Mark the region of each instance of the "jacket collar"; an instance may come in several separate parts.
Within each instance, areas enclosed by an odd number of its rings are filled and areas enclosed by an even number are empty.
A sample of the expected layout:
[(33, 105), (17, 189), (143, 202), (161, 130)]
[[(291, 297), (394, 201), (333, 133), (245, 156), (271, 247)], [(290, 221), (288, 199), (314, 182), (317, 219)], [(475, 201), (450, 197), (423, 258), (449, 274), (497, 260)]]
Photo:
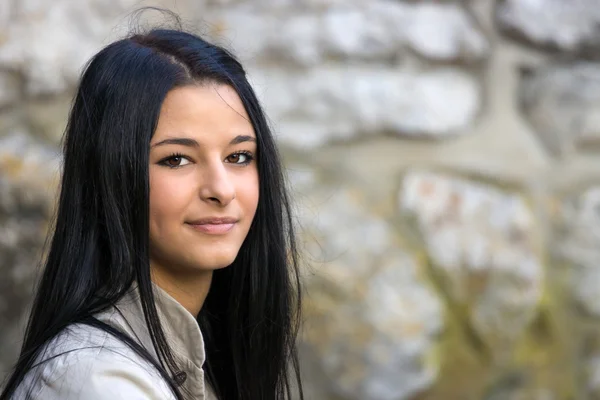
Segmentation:
[[(157, 285), (152, 283), (156, 307), (167, 341), (171, 347), (180, 370), (174, 377), (185, 390), (195, 394), (195, 398), (204, 398), (204, 374), (202, 367), (205, 360), (204, 340), (196, 318), (171, 296)], [(115, 307), (125, 320), (130, 332), (138, 342), (158, 360), (145, 320), (137, 282), (134, 282), (131, 288), (118, 302)]]

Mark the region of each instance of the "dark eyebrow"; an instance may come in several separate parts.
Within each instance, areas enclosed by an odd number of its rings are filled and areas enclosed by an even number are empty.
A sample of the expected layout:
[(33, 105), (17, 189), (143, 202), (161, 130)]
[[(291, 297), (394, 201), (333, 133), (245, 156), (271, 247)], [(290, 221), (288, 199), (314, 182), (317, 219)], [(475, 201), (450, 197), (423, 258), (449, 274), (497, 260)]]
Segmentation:
[(153, 148), (158, 146), (171, 144), (187, 146), (188, 147), (200, 147), (199, 143), (196, 140), (188, 138), (170, 138), (163, 140), (151, 146)]
[[(172, 144), (177, 145), (181, 145), (189, 147), (200, 147), (199, 143), (196, 140), (188, 138), (169, 138), (156, 143), (150, 147), (154, 148), (158, 146)], [(246, 135), (239, 135), (230, 141), (230, 145), (234, 145), (246, 142), (256, 142), (256, 138), (252, 136)]]
[(241, 144), (239, 143), (250, 142), (256, 142), (256, 138), (252, 136), (246, 135), (239, 135), (230, 141), (230, 145)]

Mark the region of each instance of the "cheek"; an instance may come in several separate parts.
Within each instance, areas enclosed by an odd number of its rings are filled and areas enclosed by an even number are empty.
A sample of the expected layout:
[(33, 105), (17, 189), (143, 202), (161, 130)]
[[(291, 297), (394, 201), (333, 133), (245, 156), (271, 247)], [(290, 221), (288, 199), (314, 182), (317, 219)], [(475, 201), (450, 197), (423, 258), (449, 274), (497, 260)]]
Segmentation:
[(179, 223), (188, 202), (189, 196), (189, 190), (185, 189), (191, 186), (171, 176), (158, 172), (150, 175), (150, 221), (151, 229), (155, 229), (170, 223)]
[(258, 205), (259, 197), (259, 183), (258, 174), (256, 171), (252, 176), (240, 182), (238, 186), (237, 192), (237, 196), (239, 197), (240, 204), (244, 211), (245, 215), (253, 217), (256, 211)]

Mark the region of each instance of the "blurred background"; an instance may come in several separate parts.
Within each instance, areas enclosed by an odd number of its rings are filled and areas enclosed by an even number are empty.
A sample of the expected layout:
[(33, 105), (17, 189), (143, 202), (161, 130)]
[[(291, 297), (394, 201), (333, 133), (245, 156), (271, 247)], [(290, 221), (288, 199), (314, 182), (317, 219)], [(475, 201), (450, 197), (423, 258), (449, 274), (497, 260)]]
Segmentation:
[(153, 5), (176, 11), (189, 28), (237, 53), (266, 108), (284, 154), (297, 211), (304, 254), (305, 322), (300, 342), (303, 371), (308, 400), (600, 400), (600, 0), (170, 0), (147, 2), (128, 0), (0, 0), (0, 380), (17, 355), (49, 219), (52, 214), (60, 165), (59, 146), (77, 79), (85, 62), (101, 47), (126, 34), (130, 27), (128, 15), (138, 6)]

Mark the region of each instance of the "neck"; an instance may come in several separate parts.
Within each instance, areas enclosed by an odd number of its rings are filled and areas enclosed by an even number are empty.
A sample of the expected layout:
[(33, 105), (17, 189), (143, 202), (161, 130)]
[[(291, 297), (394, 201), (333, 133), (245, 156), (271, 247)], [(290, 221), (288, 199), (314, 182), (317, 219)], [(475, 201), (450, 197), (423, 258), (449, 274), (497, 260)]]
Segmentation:
[(185, 276), (179, 276), (165, 273), (163, 269), (158, 267), (151, 266), (151, 277), (153, 282), (171, 296), (178, 302), (196, 318), (202, 307), (210, 288), (213, 272), (212, 270), (200, 271), (195, 274), (185, 274)]

